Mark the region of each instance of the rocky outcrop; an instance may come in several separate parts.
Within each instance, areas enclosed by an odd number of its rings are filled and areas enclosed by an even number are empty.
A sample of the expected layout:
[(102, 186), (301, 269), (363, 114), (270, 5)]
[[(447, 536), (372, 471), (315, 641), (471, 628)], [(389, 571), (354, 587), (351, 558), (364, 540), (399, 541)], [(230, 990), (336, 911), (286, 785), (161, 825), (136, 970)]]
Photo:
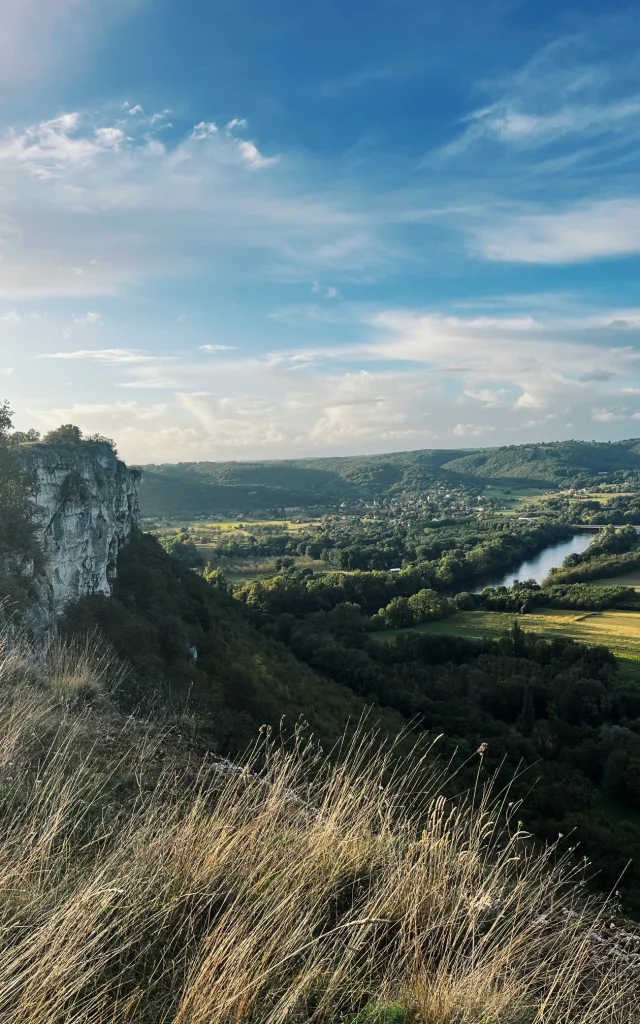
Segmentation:
[(142, 472), (129, 468), (117, 458), (109, 445), (100, 443), (48, 444), (23, 445), (19, 453), (36, 509), (39, 542), (44, 554), (44, 572), (34, 577), (34, 589), (39, 596), (27, 616), (28, 625), (37, 632), (52, 628), (57, 617), (69, 603), (89, 594), (111, 594), (111, 582), (115, 575), (118, 552), (139, 520), (137, 489)]

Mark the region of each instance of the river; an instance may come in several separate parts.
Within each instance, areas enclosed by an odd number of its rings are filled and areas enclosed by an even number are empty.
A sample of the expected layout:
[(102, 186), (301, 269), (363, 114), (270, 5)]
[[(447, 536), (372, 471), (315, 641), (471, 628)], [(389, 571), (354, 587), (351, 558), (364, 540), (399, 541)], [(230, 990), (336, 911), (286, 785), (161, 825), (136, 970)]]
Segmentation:
[(578, 533), (568, 540), (548, 546), (534, 558), (521, 563), (518, 569), (499, 578), (487, 581), (476, 587), (473, 592), (480, 592), (485, 587), (512, 586), (515, 580), (523, 581), (533, 579), (540, 584), (548, 575), (552, 568), (560, 566), (565, 558), (572, 553), (582, 553), (595, 537), (591, 530)]

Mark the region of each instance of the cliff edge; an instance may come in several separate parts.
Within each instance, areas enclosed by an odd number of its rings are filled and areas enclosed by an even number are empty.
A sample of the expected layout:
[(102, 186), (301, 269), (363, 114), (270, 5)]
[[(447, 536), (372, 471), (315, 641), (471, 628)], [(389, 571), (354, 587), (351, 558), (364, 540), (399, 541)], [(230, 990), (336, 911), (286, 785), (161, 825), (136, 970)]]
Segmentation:
[(138, 492), (141, 471), (127, 467), (106, 443), (32, 443), (21, 447), (18, 454), (36, 510), (37, 538), (44, 554), (45, 572), (34, 579), (37, 601), (27, 616), (27, 624), (34, 630), (50, 629), (58, 616), (69, 603), (89, 594), (110, 594), (119, 550), (139, 521)]

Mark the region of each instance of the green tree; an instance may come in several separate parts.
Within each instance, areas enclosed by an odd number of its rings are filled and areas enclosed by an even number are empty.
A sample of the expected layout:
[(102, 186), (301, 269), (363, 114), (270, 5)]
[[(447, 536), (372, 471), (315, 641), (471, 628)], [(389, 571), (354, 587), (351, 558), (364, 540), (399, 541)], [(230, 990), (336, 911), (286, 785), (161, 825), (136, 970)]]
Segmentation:
[(11, 433), (8, 439), (10, 443), (15, 444), (27, 443), (32, 442), (36, 442), (40, 440), (40, 433), (32, 427), (28, 431), (15, 431)]
[(0, 402), (0, 601), (8, 602), (12, 611), (23, 607), (27, 599), (29, 583), (29, 569), (32, 563), (39, 565), (40, 552), (36, 541), (33, 517), (33, 508), (28, 495), (28, 481), (17, 460), (11, 438), (12, 414), (8, 401)]
[(535, 712), (532, 692), (530, 687), (526, 686), (524, 693), (522, 710), (519, 722), (520, 730), (524, 736), (529, 737), (532, 735), (535, 724)]
[(46, 443), (70, 443), (77, 444), (81, 442), (83, 438), (83, 433), (81, 429), (75, 425), (68, 423), (60, 426), (44, 435), (43, 440)]

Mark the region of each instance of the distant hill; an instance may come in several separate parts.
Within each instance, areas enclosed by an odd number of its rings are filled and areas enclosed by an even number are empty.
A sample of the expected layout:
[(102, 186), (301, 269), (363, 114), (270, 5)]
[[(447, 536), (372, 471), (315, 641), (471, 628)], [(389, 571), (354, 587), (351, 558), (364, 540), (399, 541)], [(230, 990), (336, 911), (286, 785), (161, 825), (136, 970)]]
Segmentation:
[(254, 462), (197, 462), (146, 466), (140, 490), (140, 503), (143, 516), (163, 516), (238, 513), (331, 505), (353, 501), (389, 499), (420, 493), (439, 483), (450, 486), (495, 483), (506, 480), (552, 487), (589, 484), (606, 474), (615, 482), (640, 476), (640, 438), (617, 442), (569, 441), (478, 449), (435, 449), (377, 455)]
[(600, 474), (640, 472), (640, 439), (617, 442), (597, 442), (571, 441), (533, 444), (476, 450), (451, 459), (444, 464), (449, 471), (489, 480), (512, 479), (525, 480), (552, 486), (569, 482), (577, 482), (583, 478), (590, 479)]

